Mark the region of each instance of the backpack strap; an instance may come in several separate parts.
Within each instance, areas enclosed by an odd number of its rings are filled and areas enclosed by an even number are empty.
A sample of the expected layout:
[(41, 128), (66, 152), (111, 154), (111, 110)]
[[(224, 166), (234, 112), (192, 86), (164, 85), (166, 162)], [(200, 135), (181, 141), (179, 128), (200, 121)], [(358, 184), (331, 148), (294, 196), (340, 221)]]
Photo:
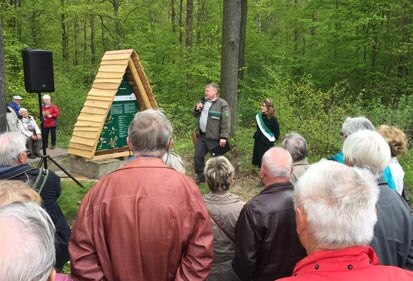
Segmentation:
[(39, 172), (36, 178), (32, 184), (32, 188), (36, 190), (39, 194), (41, 193), (43, 189), (45, 184), (48, 177), (49, 171), (48, 169), (40, 168), (39, 167)]
[(30, 171), (38, 170), (38, 173), (36, 177), (33, 182), (30, 183), (30, 180), (28, 183), (30, 186), (40, 194), (42, 191), (46, 182), (47, 178), (48, 178), (49, 170), (42, 168), (27, 167), (25, 168), (20, 170), (4, 179), (7, 180), (12, 180)]

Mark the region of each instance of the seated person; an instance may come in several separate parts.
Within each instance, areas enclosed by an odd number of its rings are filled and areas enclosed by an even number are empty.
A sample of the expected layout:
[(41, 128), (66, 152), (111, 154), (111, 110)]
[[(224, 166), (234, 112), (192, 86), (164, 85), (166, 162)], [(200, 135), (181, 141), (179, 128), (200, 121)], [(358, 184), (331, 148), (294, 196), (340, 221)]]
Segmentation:
[(20, 108), (19, 112), (22, 118), (21, 119), (23, 130), (22, 132), (27, 138), (26, 146), (28, 150), (28, 157), (32, 159), (34, 159), (41, 156), (40, 151), (42, 135), (41, 137), (41, 131), (33, 117), (29, 115), (28, 109), (24, 108)]
[(295, 187), (295, 208), (297, 225), (296, 229), (302, 244), (309, 255), (298, 262), (291, 277), (278, 279), (284, 281), (309, 281), (313, 280), (324, 281), (362, 281), (366, 280), (385, 281), (397, 280), (402, 281), (413, 280), (413, 273), (396, 267), (380, 265), (379, 259), (372, 248), (368, 246), (374, 236), (374, 226), (377, 220), (376, 205), (379, 195), (379, 189), (372, 174), (365, 170), (349, 167), (332, 161), (323, 160), (311, 166), (298, 181)]

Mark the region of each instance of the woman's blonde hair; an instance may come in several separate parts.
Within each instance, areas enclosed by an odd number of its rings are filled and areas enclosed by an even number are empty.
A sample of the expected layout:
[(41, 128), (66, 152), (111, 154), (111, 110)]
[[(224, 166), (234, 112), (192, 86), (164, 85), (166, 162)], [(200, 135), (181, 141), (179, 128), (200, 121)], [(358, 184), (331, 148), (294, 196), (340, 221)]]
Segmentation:
[(41, 205), (41, 198), (39, 194), (27, 184), (21, 181), (15, 180), (0, 180), (0, 207), (17, 202), (21, 203), (30, 202), (34, 202)]
[(209, 188), (213, 192), (222, 192), (228, 190), (233, 181), (234, 175), (234, 168), (230, 162), (225, 156), (221, 156), (211, 158), (206, 162), (204, 170), (205, 178)]
[(383, 136), (383, 137), (389, 145), (391, 150), (391, 153), (392, 157), (395, 157), (406, 152), (407, 150), (408, 141), (406, 136), (404, 132), (398, 128), (393, 126), (383, 125), (376, 129), (378, 133)]

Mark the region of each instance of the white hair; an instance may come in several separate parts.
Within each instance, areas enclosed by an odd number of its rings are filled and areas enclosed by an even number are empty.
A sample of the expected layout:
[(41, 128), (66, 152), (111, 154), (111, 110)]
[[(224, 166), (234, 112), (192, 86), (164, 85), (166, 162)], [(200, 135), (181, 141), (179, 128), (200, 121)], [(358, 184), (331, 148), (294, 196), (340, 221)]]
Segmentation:
[(291, 155), (294, 163), (307, 157), (307, 142), (305, 138), (301, 135), (295, 132), (293, 132), (288, 134), (283, 138), (282, 143), (283, 148), (287, 150)]
[(7, 132), (0, 135), (0, 166), (13, 166), (18, 164), (18, 160), (19, 154), (26, 150), (26, 137), (22, 134), (18, 132)]
[(46, 99), (51, 100), (51, 99), (50, 95), (46, 94), (42, 96), (42, 99), (45, 100)]
[(23, 112), (27, 112), (29, 111), (25, 108), (21, 107), (19, 110), (19, 113), (22, 114)]
[(367, 130), (363, 130), (352, 134), (344, 140), (343, 149), (343, 153), (345, 161), (349, 161), (354, 166), (368, 169), (377, 176), (379, 176), (391, 160), (391, 152), (388, 144), (380, 134), (374, 131)]
[(293, 161), (290, 153), (286, 150), (280, 147), (273, 147), (265, 152), (262, 158), (262, 168), (264, 168), (271, 177), (290, 177), (292, 169)]
[(55, 229), (51, 220), (47, 213), (37, 204), (33, 202), (17, 203), (7, 205), (0, 208), (0, 230), (2, 238), (0, 241), (0, 276), (1, 280), (16, 280), (47, 281), (54, 267), (56, 258), (54, 242), (55, 236)]
[(129, 140), (133, 147), (134, 152), (152, 154), (161, 157), (167, 150), (168, 143), (171, 139), (173, 131), (171, 123), (163, 113), (158, 110), (149, 109), (137, 113), (129, 126), (128, 134)]
[(370, 120), (363, 116), (358, 116), (360, 117), (347, 117), (342, 126), (342, 133), (344, 137), (346, 137), (360, 130), (370, 130), (374, 131), (375, 129), (374, 125), (372, 124)]
[(359, 245), (368, 245), (372, 240), (374, 233), (374, 226), (377, 221), (377, 216), (375, 207), (379, 194), (379, 189), (374, 177), (368, 170), (350, 167), (340, 163), (323, 159), (321, 161), (310, 166), (308, 170), (300, 177), (295, 186), (295, 204), (296, 208), (302, 206), (307, 216), (307, 223), (311, 234), (315, 241), (317, 247), (322, 247), (326, 249), (337, 249)]

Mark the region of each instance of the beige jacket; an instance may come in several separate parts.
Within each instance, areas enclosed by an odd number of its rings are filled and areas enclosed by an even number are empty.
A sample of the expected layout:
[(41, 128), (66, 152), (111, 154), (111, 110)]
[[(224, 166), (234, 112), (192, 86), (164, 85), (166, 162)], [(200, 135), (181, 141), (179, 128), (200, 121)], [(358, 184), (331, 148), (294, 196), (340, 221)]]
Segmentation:
[[(207, 281), (218, 281), (222, 280), (231, 281), (237, 281), (239, 280), (232, 268), (231, 263), (235, 253), (235, 246), (234, 241), (230, 240), (235, 238), (235, 225), (241, 210), (245, 203), (237, 196), (227, 192), (223, 194), (209, 193), (203, 197), (210, 215), (215, 219), (211, 219), (214, 238), (214, 258), (211, 271)], [(216, 221), (221, 226), (217, 227)], [(221, 229), (224, 228), (225, 232)]]
[(293, 163), (293, 173), (291, 177), (291, 181), (294, 185), (295, 184), (299, 177), (307, 170), (310, 165), (307, 160), (307, 158), (306, 158), (299, 161)]

